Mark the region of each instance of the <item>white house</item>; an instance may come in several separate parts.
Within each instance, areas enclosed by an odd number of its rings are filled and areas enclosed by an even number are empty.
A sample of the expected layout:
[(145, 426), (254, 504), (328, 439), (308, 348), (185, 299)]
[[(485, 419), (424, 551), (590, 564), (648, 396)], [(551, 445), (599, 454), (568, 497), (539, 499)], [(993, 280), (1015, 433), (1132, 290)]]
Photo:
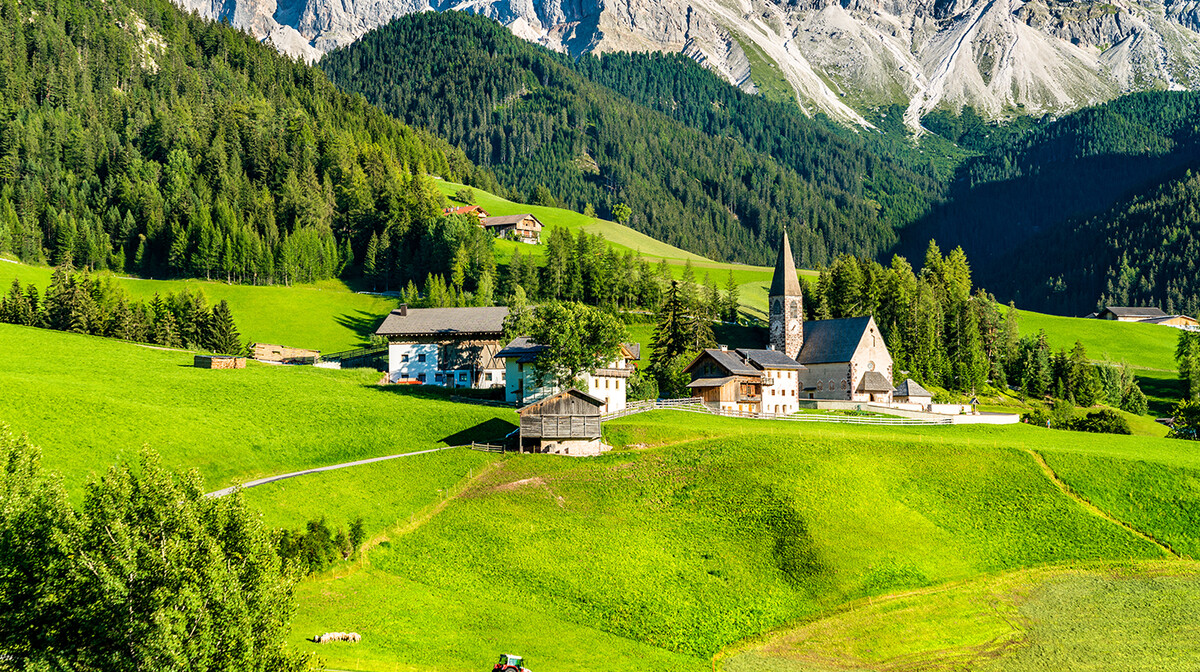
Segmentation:
[[(560, 389), (552, 383), (538, 384), (533, 364), (537, 357), (546, 348), (527, 337), (518, 337), (509, 342), (495, 357), (504, 361), (506, 400), (519, 405), (528, 404), (558, 393)], [(633, 362), (639, 358), (640, 345), (635, 344), (622, 344), (620, 352), (615, 360), (592, 374), (584, 374), (582, 391), (605, 402), (600, 410), (602, 414), (623, 410), (626, 406), (628, 378), (636, 371)]]
[(496, 359), (504, 320), (508, 313), (507, 307), (485, 307), (410, 309), (405, 305), (388, 315), (375, 333), (389, 339), (388, 378), (391, 382), (488, 389), (505, 385), (504, 361)]

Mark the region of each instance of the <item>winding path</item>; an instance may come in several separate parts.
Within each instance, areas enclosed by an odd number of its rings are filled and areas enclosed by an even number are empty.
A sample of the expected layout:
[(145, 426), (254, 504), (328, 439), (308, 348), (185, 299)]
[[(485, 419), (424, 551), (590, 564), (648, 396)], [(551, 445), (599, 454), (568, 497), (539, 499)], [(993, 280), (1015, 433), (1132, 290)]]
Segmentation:
[(360, 460), (266, 477), (227, 487), (207, 494), (208, 497), (221, 497), (229, 494), (239, 488), (246, 489), (299, 476), (309, 474), (329, 471), (406, 457), (443, 451), (464, 446), (448, 446), (439, 448)]

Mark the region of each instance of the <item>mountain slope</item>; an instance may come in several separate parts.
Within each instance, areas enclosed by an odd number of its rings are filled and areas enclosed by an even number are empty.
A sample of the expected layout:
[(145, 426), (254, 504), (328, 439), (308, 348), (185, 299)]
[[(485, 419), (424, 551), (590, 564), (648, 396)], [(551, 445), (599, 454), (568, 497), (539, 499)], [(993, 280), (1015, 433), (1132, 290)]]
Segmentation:
[(717, 0), (630, 0), (528, 3), (511, 0), (456, 1), (378, 0), (346, 3), (317, 0), (179, 0), (183, 6), (214, 18), (224, 18), (291, 54), (310, 59), (347, 44), (397, 16), (428, 10), (465, 10), (497, 20), (518, 36), (576, 56), (588, 52), (659, 51), (684, 53), (748, 91), (784, 88), (810, 113), (819, 112), (848, 123), (868, 126), (863, 111), (896, 103), (908, 108), (907, 121), (915, 129), (921, 116), (934, 109), (971, 105), (991, 118), (1026, 113), (1059, 113), (1108, 100), (1130, 91), (1194, 87), (1200, 78), (1200, 10), (1188, 0), (1029, 0), (745, 0), (736, 4)]
[[(518, 39), (492, 21), (453, 12), (412, 15), (396, 20), (345, 49), (327, 55), (320, 64), (334, 82), (409, 123), (424, 126), (462, 148), (474, 162), (494, 170), (503, 185), (532, 200), (551, 197), (580, 212), (589, 203), (606, 216), (623, 202), (633, 210), (629, 225), (655, 238), (713, 259), (769, 264), (781, 230), (788, 226), (801, 265), (822, 264), (840, 252), (875, 254), (893, 244), (897, 230), (922, 214), (941, 189), (934, 179), (868, 149), (860, 139), (839, 137), (824, 124), (805, 118), (794, 106), (744, 94), (681, 58), (621, 58), (614, 69), (604, 65), (610, 57), (573, 60)], [(628, 96), (590, 80), (589, 76), (629, 92)]]
[(144, 276), (201, 276), (255, 283), (311, 281), (335, 276), (362, 251), (372, 233), (436, 215), (438, 195), (422, 188), (421, 170), (488, 185), (488, 175), (473, 168), (462, 152), (423, 131), (414, 130), (333, 86), (318, 69), (291, 60), (236, 29), (186, 14), (163, 0), (70, 0), (39, 6), (4, 0), (0, 11), (0, 254), (10, 251), (30, 263), (74, 261), (76, 266), (136, 272)]
[[(1090, 313), (1105, 294), (1110, 300), (1147, 301), (1167, 308), (1168, 298), (1177, 311), (1195, 305), (1195, 284), (1184, 251), (1197, 225), (1190, 213), (1190, 189), (1175, 185), (1187, 169), (1200, 169), (1200, 94), (1186, 91), (1135, 94), (1055, 120), (1048, 118), (1023, 131), (980, 125), (965, 133), (941, 131), (981, 154), (960, 166), (945, 203), (905, 231), (900, 251), (914, 258), (931, 237), (944, 247), (963, 246), (973, 263), (976, 279), (1004, 301), (1015, 299), (1028, 309), (1072, 315)], [(930, 118), (925, 122), (937, 129), (951, 128), (962, 119)], [(1159, 214), (1150, 216), (1143, 201), (1155, 201)], [(1168, 256), (1179, 257), (1180, 263), (1165, 261)], [(1131, 270), (1121, 272), (1123, 257)]]

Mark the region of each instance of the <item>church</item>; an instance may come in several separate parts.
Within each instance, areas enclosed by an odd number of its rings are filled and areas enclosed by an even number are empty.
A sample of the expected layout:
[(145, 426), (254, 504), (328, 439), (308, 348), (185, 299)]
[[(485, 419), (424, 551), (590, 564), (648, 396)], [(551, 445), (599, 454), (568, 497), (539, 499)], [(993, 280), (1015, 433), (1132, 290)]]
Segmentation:
[(689, 387), (709, 405), (715, 408), (758, 414), (785, 414), (796, 411), (801, 400), (829, 400), (886, 404), (892, 402), (893, 384), (892, 359), (873, 316), (804, 322), (803, 289), (798, 279), (788, 237), (785, 232), (768, 294), (769, 318), (769, 357), (764, 356), (768, 351), (714, 349), (702, 352), (687, 369), (693, 380)]

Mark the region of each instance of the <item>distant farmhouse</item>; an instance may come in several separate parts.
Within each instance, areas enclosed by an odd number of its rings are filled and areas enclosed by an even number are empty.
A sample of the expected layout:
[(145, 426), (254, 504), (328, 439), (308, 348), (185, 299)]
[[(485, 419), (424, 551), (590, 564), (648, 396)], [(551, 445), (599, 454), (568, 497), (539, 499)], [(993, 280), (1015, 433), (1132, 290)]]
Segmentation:
[(389, 382), (476, 388), (502, 387), (505, 382), (504, 361), (497, 358), (504, 320), (508, 313), (508, 307), (480, 307), (412, 309), (402, 306), (388, 315), (375, 333), (389, 340), (388, 376)]
[(798, 279), (788, 237), (785, 232), (769, 292), (769, 349), (765, 351), (745, 350), (706, 350), (689, 365), (687, 371), (692, 377), (691, 387), (711, 408), (759, 414), (789, 414), (799, 409), (798, 400), (838, 400), (884, 404), (892, 402), (892, 358), (872, 316), (804, 322), (802, 289)]
[(1136, 322), (1163, 325), (1192, 330), (1200, 329), (1200, 322), (1195, 318), (1182, 314), (1170, 315), (1155, 307), (1127, 307), (1109, 306), (1100, 311), (1089, 316), (1098, 319), (1126, 322)]
[(476, 205), (465, 205), (460, 207), (446, 208), (442, 211), (444, 215), (467, 215), (474, 216), (480, 220), (487, 218), (489, 214), (486, 210)]
[[(526, 404), (560, 393), (560, 389), (551, 383), (538, 385), (533, 364), (545, 347), (526, 337), (516, 337), (496, 354), (496, 359), (505, 361), (506, 400), (517, 405)], [(640, 357), (640, 345), (627, 343), (622, 345), (616, 359), (591, 374), (582, 375), (585, 393), (602, 401), (601, 412), (606, 414), (624, 410), (626, 406), (628, 378), (635, 372), (634, 362)]]
[(517, 214), (504, 216), (486, 217), (480, 220), (481, 225), (495, 236), (513, 238), (527, 243), (536, 244), (540, 242), (540, 235), (544, 225), (532, 214)]

